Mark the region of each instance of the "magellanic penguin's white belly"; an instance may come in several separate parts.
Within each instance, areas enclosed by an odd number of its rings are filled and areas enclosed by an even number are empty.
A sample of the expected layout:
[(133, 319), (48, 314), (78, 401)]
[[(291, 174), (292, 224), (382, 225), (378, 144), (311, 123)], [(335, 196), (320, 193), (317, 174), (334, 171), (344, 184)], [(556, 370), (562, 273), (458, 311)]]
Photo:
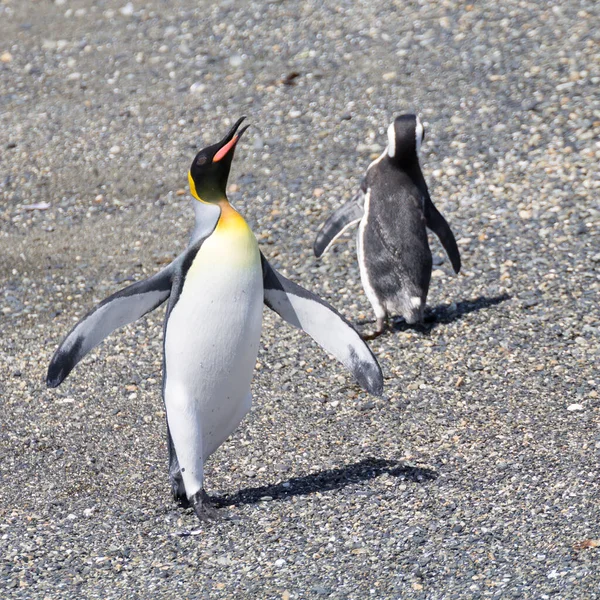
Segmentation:
[(249, 410), (251, 404), (250, 385), (257, 356), (261, 332), (264, 293), (260, 256), (256, 239), (242, 217), (227, 205), (214, 232), (203, 243), (186, 275), (181, 294), (168, 319), (165, 335), (165, 401), (170, 432), (174, 443), (188, 498), (202, 487), (204, 462), (232, 433)]

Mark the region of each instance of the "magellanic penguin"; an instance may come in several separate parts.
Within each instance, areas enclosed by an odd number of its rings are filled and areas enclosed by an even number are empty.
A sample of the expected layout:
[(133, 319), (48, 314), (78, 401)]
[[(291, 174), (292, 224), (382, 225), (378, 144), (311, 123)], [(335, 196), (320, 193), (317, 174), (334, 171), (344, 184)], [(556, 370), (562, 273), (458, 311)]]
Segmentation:
[(382, 155), (370, 164), (357, 194), (328, 218), (317, 234), (314, 244), (314, 253), (319, 258), (347, 228), (358, 223), (357, 252), (362, 285), (376, 315), (376, 330), (363, 336), (367, 340), (383, 333), (388, 315), (400, 315), (410, 324), (422, 321), (432, 271), (432, 257), (428, 242), (426, 227), (436, 233), (450, 258), (454, 271), (458, 273), (461, 266), (460, 254), (453, 234), (447, 222), (432, 202), (420, 167), (418, 153), (426, 132), (417, 115), (407, 114), (398, 117), (388, 127), (388, 144)]
[(164, 269), (148, 279), (128, 286), (102, 301), (74, 327), (55, 352), (48, 369), (47, 386), (57, 387), (84, 356), (114, 330), (136, 320), (168, 300), (164, 329), (163, 394), (167, 417), (169, 472), (174, 498), (185, 506), (192, 505), (200, 520), (216, 513), (208, 502), (204, 487), (203, 471), (206, 460), (233, 433), (251, 407), (250, 385), (259, 347), (264, 303), (290, 324), (303, 330), (349, 369), (363, 388), (374, 394), (382, 394), (383, 378), (378, 362), (352, 326), (326, 302), (279, 274), (261, 253), (254, 235), (245, 220), (227, 201), (226, 186), (236, 145), (246, 128), (238, 131), (242, 117), (219, 143), (203, 149), (195, 157), (188, 175), (195, 211), (195, 226), (188, 248)]

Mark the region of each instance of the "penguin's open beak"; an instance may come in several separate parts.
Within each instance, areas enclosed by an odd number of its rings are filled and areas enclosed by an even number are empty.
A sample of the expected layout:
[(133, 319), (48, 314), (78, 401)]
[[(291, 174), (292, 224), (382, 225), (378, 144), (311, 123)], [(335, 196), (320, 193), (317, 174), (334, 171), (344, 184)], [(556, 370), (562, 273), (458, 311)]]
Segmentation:
[(223, 159), (235, 146), (245, 131), (248, 129), (249, 125), (247, 125), (238, 132), (237, 131), (239, 127), (246, 117), (242, 117), (236, 122), (228, 133), (218, 145), (219, 148), (213, 157), (212, 162), (215, 163)]

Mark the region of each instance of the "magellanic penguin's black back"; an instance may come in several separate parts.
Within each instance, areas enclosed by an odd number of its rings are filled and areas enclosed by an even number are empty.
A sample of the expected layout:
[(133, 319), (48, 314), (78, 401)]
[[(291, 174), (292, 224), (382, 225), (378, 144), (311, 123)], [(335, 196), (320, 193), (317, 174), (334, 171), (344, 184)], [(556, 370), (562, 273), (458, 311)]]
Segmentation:
[(454, 272), (459, 273), (461, 266), (460, 254), (453, 234), (447, 222), (432, 202), (419, 165), (418, 154), (424, 135), (424, 127), (414, 114), (398, 116), (388, 128), (388, 145), (382, 155), (369, 166), (358, 193), (329, 216), (317, 233), (313, 247), (315, 256), (321, 257), (348, 227), (360, 222), (358, 236), (358, 259), (362, 284), (376, 315), (376, 328), (373, 332), (364, 334), (365, 339), (375, 337), (384, 331), (388, 315), (402, 315), (409, 324), (422, 320), (431, 274), (432, 260), (426, 229), (430, 229), (438, 236), (450, 259)]
[(368, 168), (366, 178), (365, 218), (360, 230), (361, 253), (372, 295), (376, 296), (386, 313), (402, 315), (409, 324), (422, 320), (431, 275), (432, 259), (427, 237), (425, 214), (425, 199), (429, 194), (418, 162), (418, 151), (423, 135), (422, 125), (415, 115), (403, 115), (395, 120), (388, 129), (388, 146), (382, 156)]

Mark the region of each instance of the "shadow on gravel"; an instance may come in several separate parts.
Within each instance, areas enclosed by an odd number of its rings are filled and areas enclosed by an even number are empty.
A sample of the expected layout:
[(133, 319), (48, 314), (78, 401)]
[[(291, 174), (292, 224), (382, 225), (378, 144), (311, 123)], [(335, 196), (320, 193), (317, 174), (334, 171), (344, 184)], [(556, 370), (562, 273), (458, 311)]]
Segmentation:
[[(394, 321), (391, 331), (396, 332), (402, 332), (411, 330), (420, 332), (426, 334), (439, 325), (453, 322), (462, 318), (468, 314), (497, 305), (513, 297), (505, 293), (500, 295), (491, 297), (481, 296), (473, 300), (466, 300), (458, 303), (444, 304), (426, 308), (424, 322), (420, 324), (409, 325), (400, 317)], [(376, 323), (371, 319), (356, 321), (355, 325), (364, 326)]]
[(481, 296), (472, 300), (467, 300), (456, 303), (438, 305), (427, 310), (424, 320), (423, 327), (428, 331), (440, 324), (444, 324), (453, 322), (462, 318), (466, 315), (480, 310), (489, 308), (511, 299), (509, 294), (505, 293), (500, 295), (491, 297)]
[(283, 499), (294, 496), (339, 489), (378, 477), (384, 474), (417, 483), (423, 483), (438, 478), (438, 473), (432, 469), (410, 466), (396, 461), (368, 458), (342, 468), (327, 470), (301, 477), (292, 478), (285, 482), (274, 485), (243, 489), (233, 495), (212, 496), (211, 499), (217, 507), (259, 503), (263, 497), (269, 497), (274, 500)]
[(500, 295), (491, 297), (481, 296), (475, 299), (462, 301), (457, 303), (445, 304), (441, 304), (434, 307), (427, 308), (425, 314), (423, 323), (415, 325), (409, 325), (401, 319), (393, 324), (393, 332), (400, 332), (414, 330), (426, 334), (438, 326), (456, 321), (471, 313), (497, 305), (512, 298), (509, 294), (504, 293)]

